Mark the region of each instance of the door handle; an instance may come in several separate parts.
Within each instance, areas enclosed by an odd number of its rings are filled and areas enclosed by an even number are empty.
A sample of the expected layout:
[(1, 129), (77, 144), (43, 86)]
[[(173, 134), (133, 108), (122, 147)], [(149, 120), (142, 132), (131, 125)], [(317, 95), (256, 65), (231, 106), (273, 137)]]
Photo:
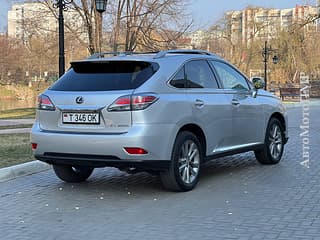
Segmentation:
[(195, 104), (196, 107), (200, 108), (204, 106), (204, 102), (202, 100), (196, 99)]
[(233, 104), (231, 105), (237, 106), (241, 103), (236, 99), (232, 99), (231, 103)]

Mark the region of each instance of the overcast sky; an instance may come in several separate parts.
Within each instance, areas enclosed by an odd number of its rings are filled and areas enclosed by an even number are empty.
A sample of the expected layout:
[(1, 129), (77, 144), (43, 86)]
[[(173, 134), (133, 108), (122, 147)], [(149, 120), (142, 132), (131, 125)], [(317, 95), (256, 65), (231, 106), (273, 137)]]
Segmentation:
[[(259, 6), (271, 8), (293, 8), (297, 4), (304, 4), (309, 3), (315, 6), (316, 0), (190, 0), (190, 11), (192, 14), (196, 27), (206, 28), (207, 26), (212, 24), (216, 21), (223, 16), (223, 13), (229, 10), (240, 10), (244, 8), (249, 5)], [(7, 11), (11, 6), (13, 2), (18, 2), (15, 0), (0, 0), (0, 31), (3, 32), (7, 29)]]

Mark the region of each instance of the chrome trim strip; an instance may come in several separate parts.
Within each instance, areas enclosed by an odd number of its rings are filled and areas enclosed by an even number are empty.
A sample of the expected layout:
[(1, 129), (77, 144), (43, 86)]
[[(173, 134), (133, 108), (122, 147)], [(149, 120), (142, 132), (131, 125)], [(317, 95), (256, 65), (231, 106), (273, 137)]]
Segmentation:
[(70, 111), (68, 112), (79, 111), (96, 112), (100, 111), (106, 107), (107, 106), (102, 106), (98, 107), (94, 106), (90, 107), (92, 106), (84, 106), (68, 105), (65, 105), (61, 106), (56, 106), (56, 108), (57, 108), (61, 111), (65, 112)]
[(259, 145), (264, 144), (261, 142), (255, 142), (257, 143), (242, 144), (234, 146), (227, 147), (223, 147), (218, 149), (215, 149), (211, 152), (214, 154), (220, 153), (227, 152), (243, 148), (256, 146)]

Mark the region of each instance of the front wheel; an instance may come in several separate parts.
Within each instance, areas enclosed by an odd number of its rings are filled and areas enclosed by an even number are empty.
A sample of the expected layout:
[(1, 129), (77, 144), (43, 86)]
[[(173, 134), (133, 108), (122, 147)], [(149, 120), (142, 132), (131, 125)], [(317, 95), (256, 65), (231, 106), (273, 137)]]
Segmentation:
[(165, 188), (176, 191), (188, 191), (193, 189), (196, 185), (199, 179), (200, 169), (200, 163), (201, 165), (203, 155), (201, 146), (199, 141), (195, 135), (190, 132), (185, 131), (178, 134), (173, 149), (171, 160), (170, 168), (166, 171), (160, 172), (160, 176), (163, 184)]
[(54, 164), (53, 167), (54, 171), (57, 176), (57, 177), (66, 182), (82, 182), (88, 179), (92, 173), (94, 169), (95, 168), (80, 166), (62, 165), (58, 165)]
[(280, 161), (283, 154), (284, 148), (285, 139), (284, 130), (283, 126), (279, 120), (275, 118), (271, 118), (268, 124), (267, 131), (266, 131), (264, 147), (261, 150), (255, 151), (255, 155), (257, 160), (262, 164), (276, 164)]

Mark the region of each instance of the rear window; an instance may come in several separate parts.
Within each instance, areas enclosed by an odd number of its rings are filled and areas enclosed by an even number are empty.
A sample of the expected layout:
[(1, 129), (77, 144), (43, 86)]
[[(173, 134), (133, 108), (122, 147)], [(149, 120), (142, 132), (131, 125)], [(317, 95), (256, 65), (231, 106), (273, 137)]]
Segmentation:
[(121, 90), (136, 89), (149, 79), (159, 68), (158, 64), (154, 63), (135, 61), (101, 61), (99, 62), (75, 62), (71, 63), (71, 69), (66, 72), (59, 80), (50, 87), (51, 90), (62, 91), (104, 91)]

